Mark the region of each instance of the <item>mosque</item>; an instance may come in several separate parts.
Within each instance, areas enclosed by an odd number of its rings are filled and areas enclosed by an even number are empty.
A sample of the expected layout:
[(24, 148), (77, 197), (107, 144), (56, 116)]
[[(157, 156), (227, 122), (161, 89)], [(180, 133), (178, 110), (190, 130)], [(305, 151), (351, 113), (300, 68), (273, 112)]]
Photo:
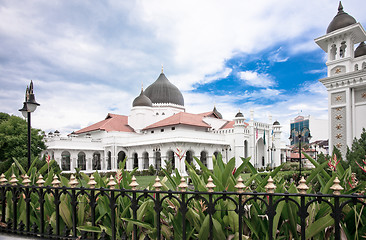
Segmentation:
[(251, 111), (249, 120), (239, 111), (231, 120), (225, 120), (215, 106), (212, 111), (195, 114), (186, 112), (184, 104), (184, 98), (180, 90), (172, 83), (168, 79), (162, 70), (157, 80), (140, 93), (133, 101), (129, 116), (108, 113), (104, 120), (79, 130), (70, 134), (66, 137), (62, 137), (58, 131), (49, 133), (46, 139), (47, 149), (45, 153), (55, 159), (64, 172), (74, 172), (76, 167), (85, 172), (100, 171), (116, 171), (120, 162), (126, 158), (126, 170), (136, 169), (141, 170), (148, 169), (151, 165), (156, 169), (164, 168), (166, 163), (170, 162), (174, 169), (177, 168), (181, 174), (186, 175), (185, 159), (188, 163), (195, 164), (198, 169), (199, 167), (193, 158), (196, 157), (211, 170), (213, 166), (212, 157), (220, 153), (225, 162), (235, 156), (237, 166), (241, 164), (241, 157), (251, 157), (251, 161), (255, 167), (279, 166), (286, 158), (281, 146), (281, 125), (277, 120), (272, 123), (271, 116), (268, 123), (254, 121), (254, 112)]

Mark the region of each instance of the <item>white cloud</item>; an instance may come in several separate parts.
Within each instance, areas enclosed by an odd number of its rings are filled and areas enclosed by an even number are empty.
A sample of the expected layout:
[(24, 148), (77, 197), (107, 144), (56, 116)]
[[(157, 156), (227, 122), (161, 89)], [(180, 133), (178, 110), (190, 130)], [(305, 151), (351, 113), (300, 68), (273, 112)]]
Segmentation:
[(265, 88), (270, 87), (275, 85), (275, 83), (274, 81), (269, 74), (260, 73), (253, 71), (246, 71), (242, 72), (239, 72), (239, 76), (247, 85), (257, 87), (261, 87)]

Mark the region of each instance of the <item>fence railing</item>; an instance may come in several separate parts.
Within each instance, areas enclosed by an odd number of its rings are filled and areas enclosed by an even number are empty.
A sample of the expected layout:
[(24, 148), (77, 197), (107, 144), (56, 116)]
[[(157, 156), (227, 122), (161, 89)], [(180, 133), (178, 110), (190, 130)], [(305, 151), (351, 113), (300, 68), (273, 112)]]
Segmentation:
[[(137, 183), (134, 176), (130, 185), (133, 189), (113, 189), (116, 184), (112, 176), (107, 184), (109, 188), (94, 188), (96, 184), (92, 176), (88, 183), (90, 188), (76, 187), (78, 183), (72, 175), (69, 183), (71, 187), (59, 187), (60, 181), (55, 177), (52, 186), (43, 186), (44, 180), (40, 177), (37, 182), (38, 186), (29, 186), (29, 179), (25, 177), (22, 184), (18, 184), (14, 175), (9, 182), (2, 176), (0, 180), (1, 221), (0, 232), (51, 239), (118, 239), (147, 239), (151, 239), (145, 230), (144, 220), (148, 221), (145, 215), (141, 220), (141, 209), (144, 202), (150, 201), (154, 211), (154, 222), (155, 239), (177, 239), (174, 235), (179, 233), (182, 239), (199, 239), (198, 235), (192, 235), (192, 229), (188, 214), (194, 211), (208, 217), (207, 239), (214, 239), (215, 229), (215, 221), (213, 216), (221, 211), (231, 211), (238, 223), (238, 239), (244, 239), (244, 235), (249, 231), (246, 219), (250, 221), (251, 207), (257, 202), (263, 209), (255, 209), (257, 213), (261, 212), (261, 223), (268, 226), (268, 239), (274, 239), (277, 231), (274, 221), (276, 217), (276, 212), (281, 204), (291, 204), (298, 210), (295, 214), (295, 225), (299, 225), (298, 236), (302, 239), (306, 239), (305, 231), (312, 204), (324, 204), (329, 206), (333, 222), (334, 238), (337, 240), (341, 239), (341, 224), (345, 206), (361, 205), (362, 209), (366, 204), (366, 195), (341, 195), (340, 191), (342, 188), (336, 178), (332, 187), (333, 194), (305, 194), (308, 187), (303, 179), (297, 188), (301, 193), (273, 193), (276, 187), (270, 177), (266, 186), (267, 193), (251, 192), (245, 192), (243, 181), (240, 176), (235, 187), (238, 192), (214, 192), (215, 185), (210, 177), (206, 186), (208, 190), (207, 192), (187, 191), (188, 186), (183, 178), (179, 187), (180, 191), (161, 191), (162, 186), (158, 177), (154, 185), (155, 190), (136, 190)], [(108, 206), (103, 216), (98, 210), (98, 220), (96, 212), (98, 205)], [(83, 216), (84, 222), (88, 222), (90, 228), (80, 225), (82, 211), (88, 216)], [(220, 209), (220, 203), (231, 204), (232, 208)], [(94, 231), (99, 224), (109, 224), (100, 231)], [(171, 228), (171, 236), (164, 235), (163, 229)], [(174, 219), (168, 222), (169, 211), (173, 212)], [(122, 211), (127, 214), (130, 218), (120, 217)], [(122, 209), (122, 201), (124, 201), (126, 209)], [(199, 203), (201, 207), (199, 210), (195, 204)], [(256, 237), (261, 240), (261, 235)]]

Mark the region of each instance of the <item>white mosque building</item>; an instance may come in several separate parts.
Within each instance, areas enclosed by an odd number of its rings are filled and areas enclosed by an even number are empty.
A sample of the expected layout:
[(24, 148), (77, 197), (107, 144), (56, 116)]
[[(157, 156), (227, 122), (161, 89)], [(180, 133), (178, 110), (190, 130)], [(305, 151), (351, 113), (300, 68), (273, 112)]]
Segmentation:
[(140, 170), (148, 169), (151, 164), (156, 169), (164, 168), (166, 160), (172, 163), (173, 168), (178, 168), (181, 174), (186, 174), (185, 160), (198, 166), (193, 157), (200, 159), (208, 168), (212, 170), (212, 156), (221, 153), (223, 160), (227, 161), (235, 156), (237, 166), (241, 164), (241, 157), (251, 157), (252, 164), (257, 167), (277, 166), (284, 162), (286, 157), (281, 150), (281, 124), (277, 121), (273, 122), (269, 116), (270, 124), (254, 121), (254, 114), (252, 110), (250, 119), (246, 119), (240, 111), (236, 115), (232, 120), (224, 120), (215, 106), (212, 111), (197, 114), (185, 112), (183, 95), (177, 87), (170, 82), (162, 71), (158, 79), (143, 91), (134, 99), (129, 116), (108, 113), (104, 120), (72, 133), (66, 137), (62, 137), (59, 132), (49, 133), (46, 139), (47, 149), (45, 153), (55, 159), (64, 172), (74, 172), (76, 167), (86, 172), (98, 171), (116, 171), (119, 162), (127, 158), (125, 167), (128, 171), (136, 168)]
[(352, 144), (354, 138), (359, 138), (363, 128), (366, 128), (366, 44), (363, 42), (366, 41), (366, 33), (361, 24), (357, 22), (352, 16), (343, 11), (343, 7), (340, 2), (337, 14), (331, 22), (328, 27), (325, 35), (314, 40), (319, 46), (323, 50), (328, 54), (327, 63), (327, 77), (319, 80), (328, 90), (329, 137), (329, 142), (330, 154), (335, 145), (341, 152), (344, 157), (347, 151), (347, 147), (351, 148)]

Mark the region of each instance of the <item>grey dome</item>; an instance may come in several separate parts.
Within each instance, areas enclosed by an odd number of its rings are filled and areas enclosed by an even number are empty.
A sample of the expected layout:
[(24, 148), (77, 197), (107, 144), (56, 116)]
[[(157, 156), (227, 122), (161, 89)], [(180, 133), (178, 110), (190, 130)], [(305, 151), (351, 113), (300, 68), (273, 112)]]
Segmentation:
[(338, 12), (329, 25), (327, 29), (327, 33), (333, 32), (334, 31), (338, 29), (340, 29), (353, 24), (356, 23), (356, 20), (351, 16), (345, 12), (343, 11), (343, 7), (340, 1), (339, 5)]
[(362, 41), (356, 49), (354, 53), (354, 56), (355, 58), (366, 55), (366, 44), (363, 42)]
[(184, 99), (182, 94), (179, 89), (168, 80), (164, 74), (165, 73), (161, 73), (157, 80), (146, 89), (144, 93), (146, 97), (148, 97), (152, 102), (153, 103), (170, 103), (178, 105), (184, 106)]
[(280, 124), (277, 120), (272, 124), (275, 125), (280, 125)]
[(133, 107), (140, 106), (145, 106), (152, 107), (152, 102), (144, 93), (142, 89), (141, 92), (139, 96), (135, 98), (132, 105)]
[(239, 111), (235, 116), (236, 118), (239, 117), (244, 117), (244, 115)]

